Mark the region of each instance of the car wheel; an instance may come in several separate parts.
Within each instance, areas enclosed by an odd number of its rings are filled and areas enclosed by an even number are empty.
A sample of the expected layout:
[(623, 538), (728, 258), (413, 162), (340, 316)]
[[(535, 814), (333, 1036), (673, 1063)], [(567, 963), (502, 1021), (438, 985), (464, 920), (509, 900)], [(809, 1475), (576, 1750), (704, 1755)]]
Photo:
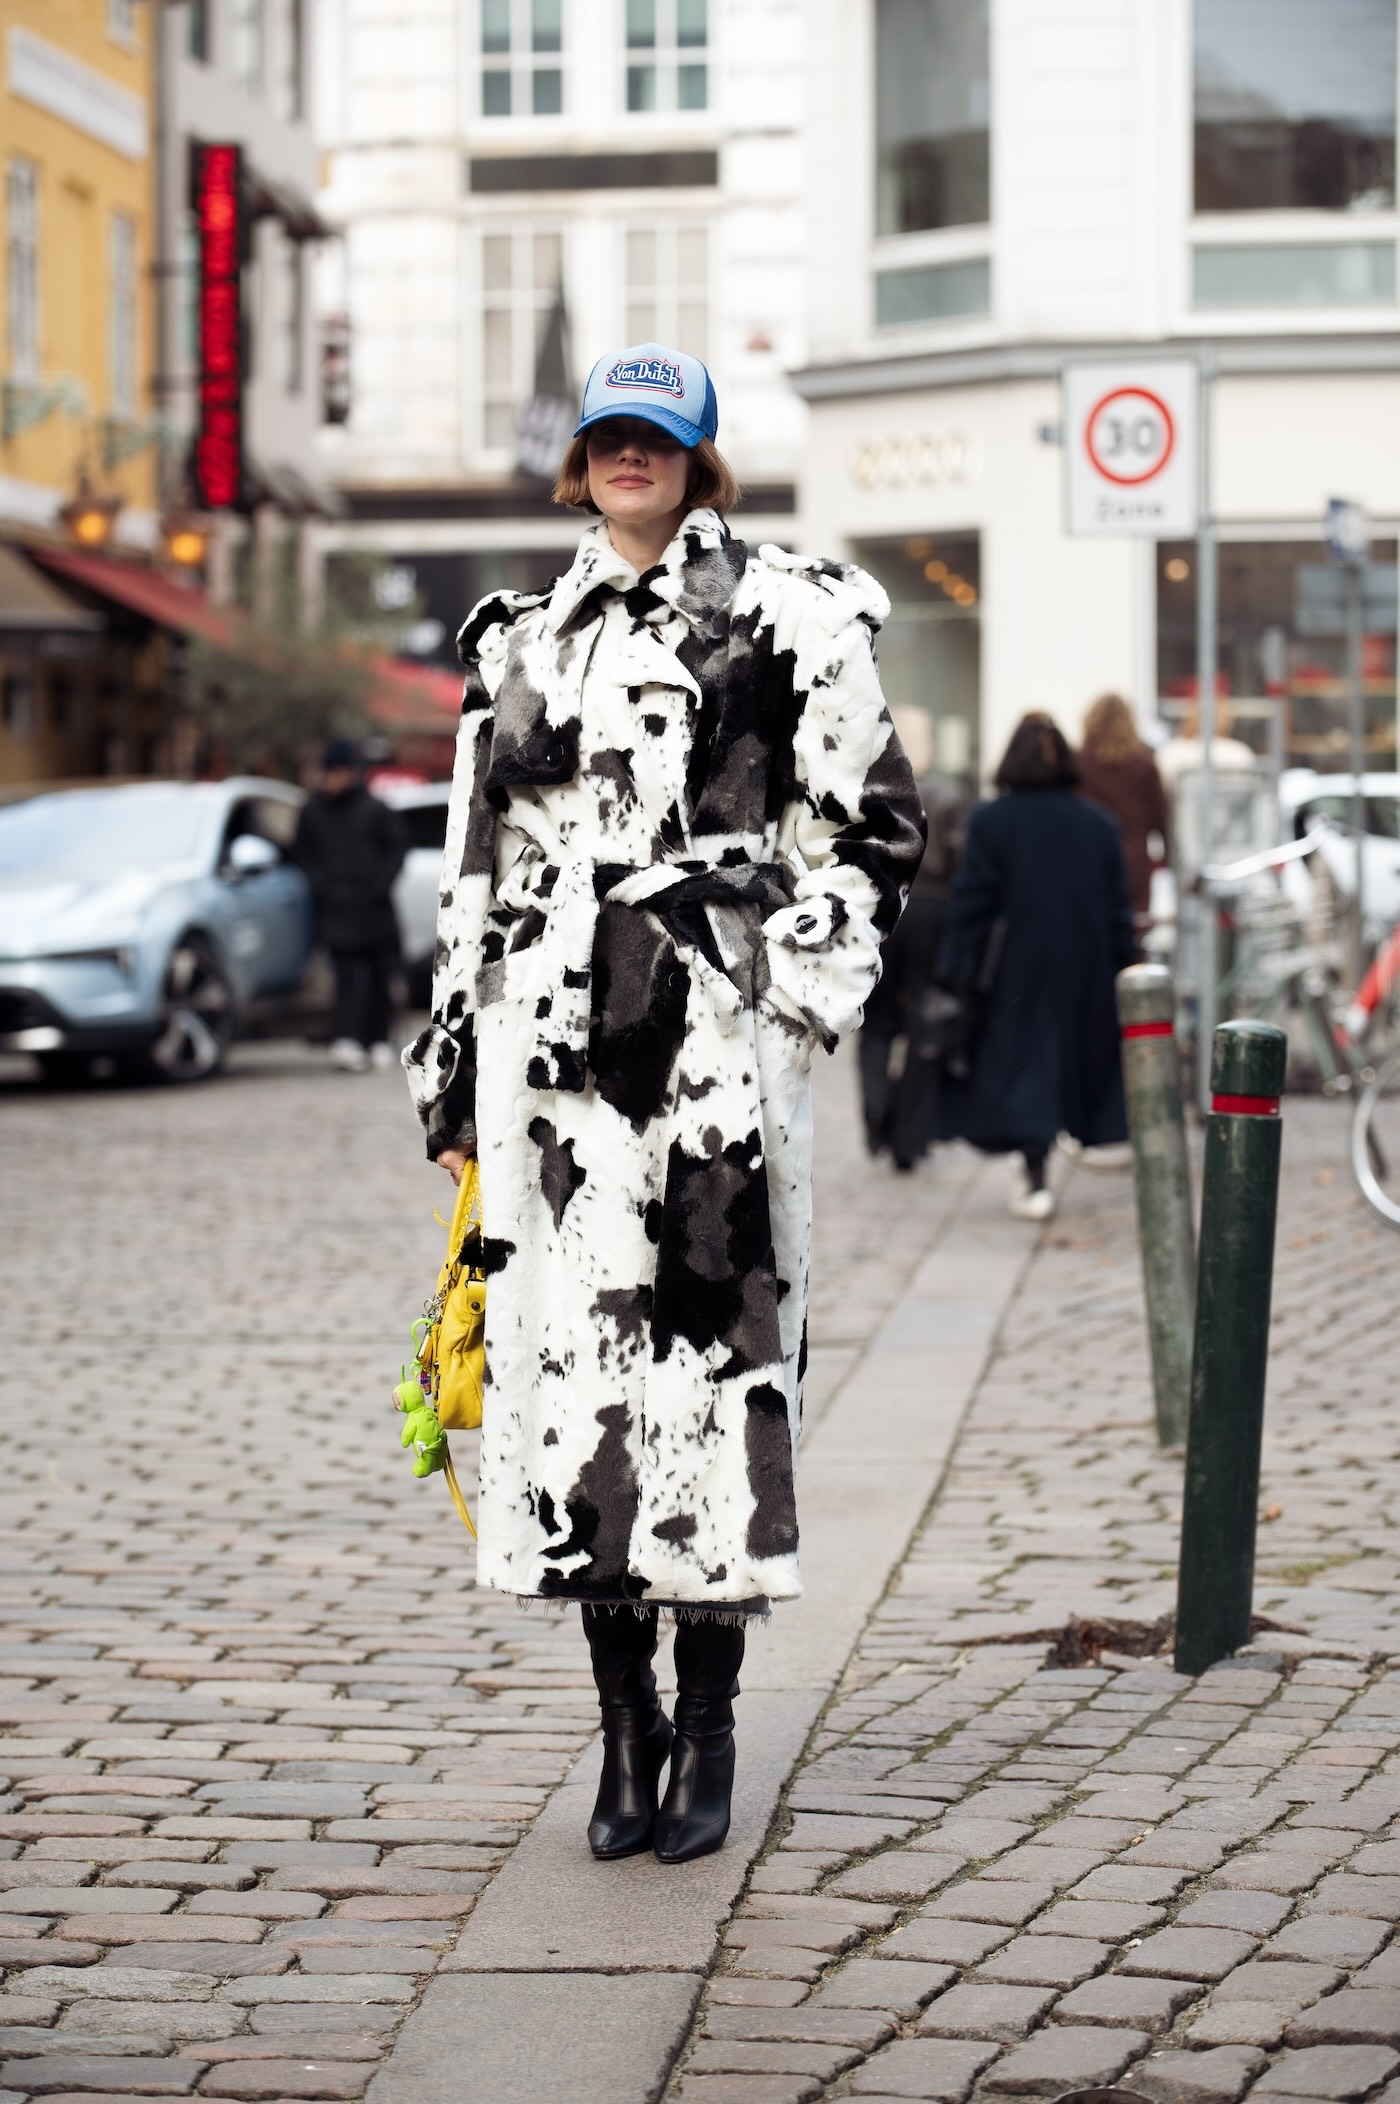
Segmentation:
[(188, 934), (177, 943), (167, 965), (162, 997), (163, 1028), (142, 1059), (147, 1072), (164, 1081), (183, 1084), (213, 1076), (223, 1065), (234, 1030), (234, 998), (231, 984), (206, 938)]

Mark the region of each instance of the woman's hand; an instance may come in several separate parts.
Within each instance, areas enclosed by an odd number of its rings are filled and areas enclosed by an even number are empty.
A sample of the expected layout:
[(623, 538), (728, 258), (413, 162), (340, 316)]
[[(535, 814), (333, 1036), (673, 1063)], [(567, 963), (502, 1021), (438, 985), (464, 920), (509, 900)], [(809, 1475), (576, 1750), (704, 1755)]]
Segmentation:
[(475, 1157), (476, 1149), (472, 1148), (451, 1148), (443, 1150), (437, 1157), (437, 1166), (448, 1172), (454, 1185), (459, 1185), (468, 1160)]

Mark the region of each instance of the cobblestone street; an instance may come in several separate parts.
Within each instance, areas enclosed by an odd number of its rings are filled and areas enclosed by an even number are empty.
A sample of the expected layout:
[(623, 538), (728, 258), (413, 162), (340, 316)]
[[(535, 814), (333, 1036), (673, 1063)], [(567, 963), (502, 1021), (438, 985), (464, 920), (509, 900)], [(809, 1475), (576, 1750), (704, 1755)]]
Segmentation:
[[(950, 1397), (946, 1437), (909, 1458), (902, 1519), (877, 1568), (849, 1493), (850, 1567), (824, 1576), (851, 1594), (854, 1649), (783, 1712), (797, 1769), (773, 1720), (805, 1669), (780, 1616), (752, 1641), (740, 1765), (772, 1775), (712, 1867), (611, 1866), (598, 1886), (575, 1812), (597, 1710), (577, 1628), (471, 1589), (471, 1551), (440, 1484), (411, 1479), (386, 1398), (439, 1254), (442, 1178), (425, 1168), (398, 1078), (330, 1079), (290, 1048), (246, 1050), (226, 1083), (190, 1093), (0, 1091), (8, 1234), (0, 1258), (5, 1348), (0, 1855), (0, 2100), (129, 2094), (239, 2098), (534, 2098), (531, 2053), (578, 2053), (577, 2100), (765, 2104), (823, 2098), (1046, 2095), (1115, 2078), (1165, 2104), (1399, 2095), (1400, 1954), (1385, 1949), (1400, 1901), (1400, 1637), (1390, 1368), (1396, 1247), (1351, 1194), (1337, 1107), (1289, 1101), (1253, 1653), (1192, 1684), (1158, 1656), (1172, 1603), (1181, 1462), (1154, 1449), (1129, 1178), (1060, 1165), (1063, 1211), (1044, 1233), (1005, 1221), (1006, 1170), (957, 1153), (898, 1183), (859, 1149), (849, 1063), (822, 1069), (810, 1413), (818, 1490), (903, 1364)], [(511, 1895), (560, 1816), (559, 1935), (512, 1930)], [(646, 2035), (600, 2023), (593, 1981), (655, 2001)], [(593, 1971), (568, 1954), (569, 1911), (615, 1941)], [(453, 1994), (512, 2033), (449, 2036)], [(512, 1995), (542, 1984), (553, 2040), (534, 2038)], [(985, 1274), (991, 1353), (959, 1312)]]

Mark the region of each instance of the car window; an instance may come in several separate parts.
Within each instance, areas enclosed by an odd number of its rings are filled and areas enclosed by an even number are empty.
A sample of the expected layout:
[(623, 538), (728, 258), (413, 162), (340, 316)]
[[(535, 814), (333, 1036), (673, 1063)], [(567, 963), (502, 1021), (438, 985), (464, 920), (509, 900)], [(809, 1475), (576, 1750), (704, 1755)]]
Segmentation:
[(298, 807), (288, 801), (265, 796), (240, 798), (232, 807), (225, 827), (220, 860), (224, 861), (234, 840), (246, 834), (269, 841), (284, 859), (295, 833)]
[(95, 878), (131, 873), (188, 860), (197, 855), (210, 816), (207, 796), (162, 786), (145, 789), (113, 789), (43, 795), (0, 810), (0, 873)]
[(410, 848), (441, 850), (445, 843), (447, 814), (447, 802), (445, 798), (441, 801), (401, 808), (398, 814)]
[[(1298, 814), (1297, 833), (1300, 838), (1318, 821), (1330, 821), (1349, 829), (1353, 819), (1353, 801), (1349, 792), (1315, 796)], [(1400, 838), (1400, 801), (1393, 797), (1371, 797), (1366, 798), (1366, 828), (1370, 836), (1392, 839)]]
[(1366, 803), (1367, 830), (1370, 835), (1393, 840), (1400, 839), (1400, 801), (1392, 797), (1368, 797)]

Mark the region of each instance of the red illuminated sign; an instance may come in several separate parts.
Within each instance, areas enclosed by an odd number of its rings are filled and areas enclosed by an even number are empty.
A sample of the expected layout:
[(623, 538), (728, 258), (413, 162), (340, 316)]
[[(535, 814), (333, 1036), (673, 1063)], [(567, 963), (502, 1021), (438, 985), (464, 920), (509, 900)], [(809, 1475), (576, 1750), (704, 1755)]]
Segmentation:
[(241, 149), (235, 144), (210, 144), (196, 148), (194, 198), (199, 247), (199, 424), (194, 457), (200, 505), (211, 510), (237, 507), (241, 501), (243, 477), (241, 285), (242, 227)]

